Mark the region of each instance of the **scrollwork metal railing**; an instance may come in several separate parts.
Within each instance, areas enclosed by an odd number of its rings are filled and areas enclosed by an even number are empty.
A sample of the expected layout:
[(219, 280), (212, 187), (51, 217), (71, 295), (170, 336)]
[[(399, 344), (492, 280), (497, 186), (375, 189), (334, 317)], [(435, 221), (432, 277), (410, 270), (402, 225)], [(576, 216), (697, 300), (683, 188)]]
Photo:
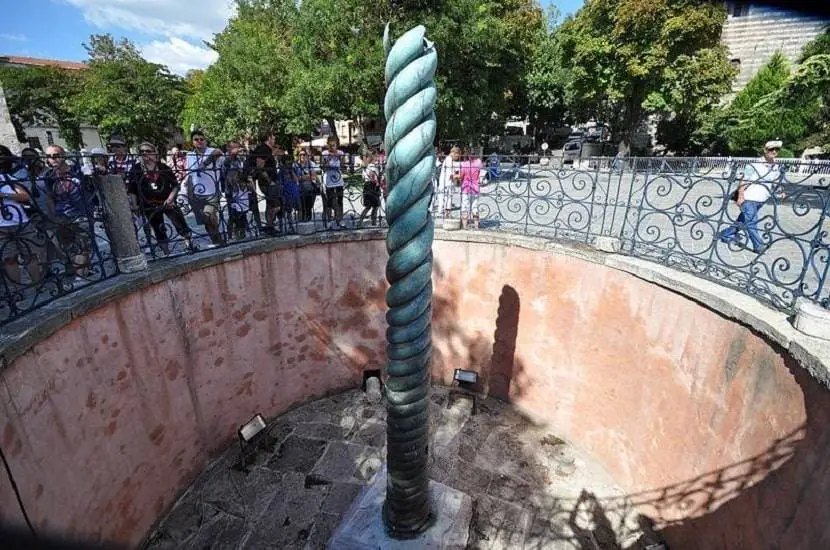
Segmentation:
[[(739, 174), (752, 164), (748, 159), (709, 160), (628, 158), (622, 166), (613, 166), (613, 159), (600, 159), (562, 168), (551, 158), (488, 155), (469, 163), (461, 174), (464, 157), (458, 160), (459, 177), (467, 176), (467, 183), (453, 181), (452, 162), (448, 174), (437, 165), (432, 210), (439, 228), (447, 218), (458, 223), (465, 216), (468, 227), (589, 243), (601, 236), (619, 239), (621, 253), (683, 270), (754, 297), (784, 311), (792, 311), (799, 297), (827, 305), (830, 292), (825, 283), (830, 262), (830, 235), (827, 218), (830, 206), (830, 176), (817, 169), (824, 163), (781, 162), (764, 178), (772, 196), (758, 209), (756, 226), (762, 247), (756, 251), (746, 227), (738, 223), (740, 209), (730, 197), (738, 185)], [(385, 227), (384, 164), (366, 157), (356, 170), (341, 169), (343, 187), (327, 188), (326, 169), (330, 168), (320, 155), (305, 161), (284, 156), (257, 165), (256, 157), (241, 155), (234, 160), (224, 155), (198, 170), (172, 160), (153, 169), (141, 168), (138, 155), (126, 164), (135, 172), (122, 174), (133, 204), (133, 224), (139, 244), (150, 263), (253, 240), (324, 231), (349, 231), (372, 226)], [(29, 158), (2, 172), (3, 197), (0, 212), (0, 326), (19, 318), (48, 303), (119, 273), (98, 191), (94, 158)], [(722, 234), (734, 224), (738, 232), (725, 243)], [(98, 159), (100, 174), (110, 169)]]

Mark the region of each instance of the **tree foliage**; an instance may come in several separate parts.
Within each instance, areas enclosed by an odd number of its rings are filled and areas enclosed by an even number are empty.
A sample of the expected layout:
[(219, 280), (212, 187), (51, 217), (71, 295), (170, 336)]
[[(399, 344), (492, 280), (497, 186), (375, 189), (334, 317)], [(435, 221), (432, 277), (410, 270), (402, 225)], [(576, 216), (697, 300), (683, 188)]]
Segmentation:
[(722, 137), (726, 151), (734, 155), (753, 156), (760, 154), (764, 142), (773, 139), (782, 139), (787, 147), (792, 148), (808, 133), (814, 117), (817, 105), (816, 98), (811, 98), (807, 101), (789, 102), (778, 102), (773, 99), (791, 78), (790, 63), (784, 55), (777, 51), (736, 96), (728, 106), (716, 115), (716, 120), (712, 128), (713, 133)]
[(423, 23), (439, 52), (440, 64), (436, 81), (439, 88), (438, 118), (441, 137), (474, 140), (489, 126), (521, 110), (527, 96), (524, 76), (543, 27), (542, 11), (533, 0), (474, 0), (412, 1), (380, 0), (376, 2), (353, 0), (238, 0), (238, 12), (212, 46), (219, 54), (219, 60), (206, 71), (193, 96), (189, 98), (182, 117), (183, 125), (198, 124), (214, 137), (223, 140), (253, 131), (263, 125), (270, 129), (299, 134), (309, 134), (313, 125), (323, 120), (380, 118), (384, 92), (382, 35), (385, 22), (391, 22), (394, 34)]
[(296, 18), (296, 4), (289, 0), (239, 0), (237, 14), (215, 38), (212, 47), (219, 55), (219, 59), (194, 81), (192, 76), (188, 79), (190, 91), (181, 119), (184, 130), (189, 131), (191, 126), (201, 127), (213, 139), (219, 142), (241, 137), (252, 137), (264, 129), (279, 129), (285, 111), (282, 99), (289, 82), (293, 54), (291, 46), (293, 24)]
[[(571, 77), (567, 87), (567, 100), (578, 118), (583, 119), (593, 116), (609, 122), (627, 145), (633, 133), (651, 113), (673, 114), (692, 123), (700, 116), (697, 111), (714, 103), (732, 78), (725, 52), (720, 45), (720, 34), (727, 15), (721, 5), (687, 0), (588, 0), (573, 18), (565, 21), (560, 29), (563, 61), (570, 70)], [(692, 88), (687, 92), (683, 87), (690, 84)]]
[(78, 148), (82, 146), (80, 123), (76, 108), (75, 101), (81, 87), (81, 75), (79, 71), (72, 71), (46, 66), (32, 66), (23, 68), (7, 67), (0, 69), (0, 82), (3, 87), (11, 117), (19, 142), (25, 142), (24, 125), (38, 125), (57, 126), (63, 138), (71, 148)]
[[(527, 114), (539, 135), (558, 126), (566, 119), (568, 107), (565, 98), (567, 84), (570, 79), (569, 70), (563, 62), (560, 39), (558, 34), (559, 20), (559, 10), (553, 5), (549, 8), (547, 28), (532, 56), (525, 78), (525, 84), (527, 91)], [(550, 139), (547, 135), (542, 139)]]
[(97, 126), (102, 134), (106, 135), (118, 132), (134, 142), (145, 140), (164, 145), (175, 131), (178, 116), (182, 109), (184, 100), (184, 88), (181, 78), (171, 74), (166, 67), (145, 61), (129, 40), (123, 39), (118, 43), (109, 35), (93, 35), (86, 47), (90, 59), (89, 66), (83, 73), (83, 83), (76, 98), (77, 112), (87, 121)]

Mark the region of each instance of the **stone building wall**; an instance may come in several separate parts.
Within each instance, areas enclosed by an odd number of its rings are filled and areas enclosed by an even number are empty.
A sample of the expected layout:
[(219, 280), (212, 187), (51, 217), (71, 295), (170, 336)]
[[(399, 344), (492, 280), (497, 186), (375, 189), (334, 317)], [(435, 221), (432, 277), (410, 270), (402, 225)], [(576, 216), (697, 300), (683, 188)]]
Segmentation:
[(21, 149), (21, 144), (18, 142), (15, 130), (11, 120), (2, 87), (0, 87), (0, 144), (9, 147), (14, 154), (19, 154)]
[(830, 26), (830, 18), (783, 10), (778, 8), (756, 5), (737, 7), (731, 1), (727, 6), (729, 15), (723, 31), (722, 40), (729, 49), (733, 63), (740, 63), (740, 72), (734, 84), (734, 92), (741, 90), (778, 49), (794, 64), (805, 45)]

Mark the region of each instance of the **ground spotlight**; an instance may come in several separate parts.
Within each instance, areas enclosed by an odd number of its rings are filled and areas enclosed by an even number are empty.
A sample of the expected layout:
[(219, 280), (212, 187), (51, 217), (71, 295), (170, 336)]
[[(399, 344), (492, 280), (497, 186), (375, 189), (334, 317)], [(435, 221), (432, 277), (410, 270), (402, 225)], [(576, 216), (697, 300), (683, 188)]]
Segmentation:
[(240, 446), (240, 456), (233, 468), (247, 472), (250, 464), (254, 459), (257, 449), (273, 449), (273, 438), (269, 437), (269, 433), (267, 427), (267, 423), (262, 415), (258, 413), (246, 423), (240, 427), (237, 433)]
[(474, 388), (478, 381), (479, 376), (477, 372), (463, 369), (455, 369), (453, 377), (453, 383), (448, 395), (447, 408), (451, 407), (453, 401), (453, 397), (465, 397), (472, 400), (472, 409), (471, 414), (475, 415), (477, 411), (476, 395), (474, 391)]

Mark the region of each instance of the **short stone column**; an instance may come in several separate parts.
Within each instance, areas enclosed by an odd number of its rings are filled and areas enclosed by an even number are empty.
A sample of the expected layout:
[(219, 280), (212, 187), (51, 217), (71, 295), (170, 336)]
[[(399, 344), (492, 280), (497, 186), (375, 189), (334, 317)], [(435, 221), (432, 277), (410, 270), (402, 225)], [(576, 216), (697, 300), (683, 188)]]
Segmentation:
[(830, 310), (829, 310), (810, 300), (801, 297), (796, 300), (796, 311), (794, 323), (795, 328), (806, 335), (826, 340), (830, 340)]
[(140, 248), (132, 218), (132, 214), (124, 180), (121, 176), (113, 175), (97, 177), (97, 185), (100, 192), (101, 201), (104, 212), (104, 221), (111, 249), (116, 259), (119, 270), (123, 273), (129, 273), (146, 270), (148, 266), (145, 256)]
[(621, 241), (619, 238), (611, 236), (597, 236), (594, 244), (594, 248), (600, 251), (610, 253), (618, 253), (621, 249)]

